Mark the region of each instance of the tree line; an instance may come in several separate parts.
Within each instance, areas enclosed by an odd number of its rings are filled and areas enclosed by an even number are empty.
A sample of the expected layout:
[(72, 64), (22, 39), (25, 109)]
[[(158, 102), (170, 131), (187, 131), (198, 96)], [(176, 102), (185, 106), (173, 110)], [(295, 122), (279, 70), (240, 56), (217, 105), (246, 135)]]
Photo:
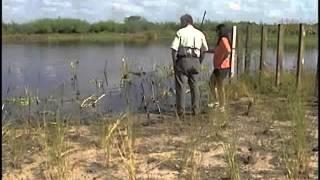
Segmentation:
[[(69, 33), (99, 33), (103, 32), (116, 33), (132, 33), (153, 31), (154, 32), (171, 32), (176, 31), (179, 27), (179, 23), (173, 22), (156, 23), (147, 21), (146, 19), (140, 16), (131, 16), (125, 18), (123, 23), (116, 22), (111, 20), (92, 23), (90, 23), (84, 20), (68, 18), (54, 18), (56, 19), (45, 18), (32, 21), (25, 23), (17, 23), (13, 22), (9, 23), (2, 23), (2, 32), (9, 34), (37, 34), (60, 33), (68, 34)], [(261, 29), (261, 25), (256, 23), (244, 22), (236, 22), (227, 21), (221, 22), (229, 26), (236, 25), (240, 31), (245, 31), (247, 25), (251, 25), (250, 26), (251, 33), (259, 33)], [(215, 31), (216, 27), (220, 22), (214, 22), (206, 19), (202, 27), (203, 30), (208, 32)], [(299, 30), (299, 23), (293, 23), (289, 24), (286, 24), (285, 29), (286, 33), (291, 34), (298, 34)], [(318, 24), (310, 24), (306, 26), (308, 34), (317, 34), (318, 30), (317, 28)], [(277, 30), (277, 24), (268, 25), (268, 32), (272, 34), (276, 34)], [(200, 23), (195, 23), (195, 27), (200, 27)]]

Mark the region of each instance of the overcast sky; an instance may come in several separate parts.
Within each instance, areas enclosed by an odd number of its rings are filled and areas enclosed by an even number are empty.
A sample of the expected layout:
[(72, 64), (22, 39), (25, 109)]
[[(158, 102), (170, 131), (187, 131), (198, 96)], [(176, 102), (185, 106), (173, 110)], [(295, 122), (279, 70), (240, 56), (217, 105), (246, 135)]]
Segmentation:
[(229, 20), (234, 21), (250, 21), (270, 23), (275, 23), (280, 22), (284, 19), (294, 19), (300, 22), (318, 22), (318, 0), (2, 0), (2, 14), (4, 22), (24, 22), (41, 18), (49, 18), (64, 17), (84, 19), (90, 22), (96, 22), (102, 20), (109, 20), (122, 21), (126, 16), (137, 15), (144, 16), (147, 20), (155, 22), (173, 21), (178, 22), (180, 16), (185, 13), (191, 14), (195, 21), (200, 21), (204, 11), (207, 11), (206, 19), (217, 21)]

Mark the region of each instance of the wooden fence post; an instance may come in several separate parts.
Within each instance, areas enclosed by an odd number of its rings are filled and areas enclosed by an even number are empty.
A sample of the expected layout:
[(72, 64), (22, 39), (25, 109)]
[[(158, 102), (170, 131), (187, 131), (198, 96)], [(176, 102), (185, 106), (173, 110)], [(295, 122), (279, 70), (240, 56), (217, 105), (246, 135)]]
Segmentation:
[(305, 32), (305, 28), (303, 24), (300, 24), (299, 27), (300, 31), (299, 36), (299, 46), (297, 62), (296, 79), (296, 85), (297, 89), (299, 89), (301, 80), (301, 74), (304, 62), (304, 42)]
[(267, 43), (267, 27), (264, 25), (262, 25), (261, 30), (261, 40), (260, 57), (259, 74), (259, 82), (260, 82), (262, 74), (262, 73), (264, 70), (264, 65), (266, 57)]
[(250, 34), (249, 36), (250, 30), (250, 24), (248, 24), (246, 28), (246, 34), (245, 49), (245, 72), (247, 73), (249, 71), (250, 67), (250, 53), (248, 49), (249, 47), (249, 38)]
[(237, 60), (236, 64), (237, 78), (239, 78), (242, 71), (241, 70), (241, 59), (242, 61), (241, 56), (241, 49), (242, 51), (240, 44), (240, 35), (239, 33), (240, 31), (238, 27), (238, 32), (236, 38), (236, 47), (237, 51), (236, 56)]
[(245, 63), (246, 53), (245, 55), (246, 51), (244, 47), (242, 51), (242, 55), (241, 68), (242, 72), (245, 73)]
[(283, 36), (284, 35), (283, 30), (283, 26), (280, 24), (278, 24), (278, 34), (277, 51), (276, 68), (276, 78), (275, 85), (278, 86), (279, 86), (281, 82), (281, 78), (283, 67)]
[(317, 68), (316, 77), (315, 82), (316, 80), (315, 85), (315, 97), (318, 97), (319, 86), (318, 88), (319, 84), (319, 78), (320, 80), (319, 75), (319, 71), (320, 67), (319, 69), (320, 63), (319, 65), (319, 60), (318, 58), (317, 64)]
[(234, 77), (235, 69), (235, 62), (237, 61), (236, 56), (237, 52), (236, 51), (236, 43), (237, 31), (237, 27), (235, 26), (233, 26), (232, 31), (232, 40), (231, 53), (231, 57), (230, 61), (231, 59), (230, 63), (231, 67), (230, 75), (230, 79)]

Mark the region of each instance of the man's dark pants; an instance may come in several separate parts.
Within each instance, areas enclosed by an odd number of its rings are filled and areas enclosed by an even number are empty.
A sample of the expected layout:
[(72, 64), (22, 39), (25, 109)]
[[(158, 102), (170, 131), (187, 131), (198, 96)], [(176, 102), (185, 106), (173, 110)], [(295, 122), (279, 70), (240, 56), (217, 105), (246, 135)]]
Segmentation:
[(198, 83), (198, 78), (199, 74), (200, 64), (199, 58), (191, 57), (181, 57), (177, 59), (177, 60), (175, 68), (175, 77), (176, 95), (176, 99), (177, 111), (178, 115), (180, 115), (184, 114), (185, 110), (185, 94), (186, 90), (185, 85), (187, 81), (189, 85), (191, 93), (192, 108), (193, 114), (199, 114), (200, 95)]

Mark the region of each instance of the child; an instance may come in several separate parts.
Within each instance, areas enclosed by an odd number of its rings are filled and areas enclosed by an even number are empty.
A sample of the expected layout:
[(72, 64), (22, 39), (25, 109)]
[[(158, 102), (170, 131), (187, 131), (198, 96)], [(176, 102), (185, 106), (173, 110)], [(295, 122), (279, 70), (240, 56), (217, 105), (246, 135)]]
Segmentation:
[[(231, 69), (230, 63), (231, 51), (231, 34), (230, 32), (224, 24), (220, 24), (217, 26), (217, 30), (218, 38), (217, 45), (218, 46), (213, 49), (207, 51), (207, 52), (212, 53), (214, 53), (213, 62), (214, 66), (214, 70), (210, 78), (210, 82), (211, 94), (212, 95), (215, 102), (208, 104), (209, 107), (219, 107), (220, 112), (224, 112), (225, 101), (224, 82), (224, 81), (229, 74)], [(217, 100), (217, 95), (218, 97), (218, 103)]]

